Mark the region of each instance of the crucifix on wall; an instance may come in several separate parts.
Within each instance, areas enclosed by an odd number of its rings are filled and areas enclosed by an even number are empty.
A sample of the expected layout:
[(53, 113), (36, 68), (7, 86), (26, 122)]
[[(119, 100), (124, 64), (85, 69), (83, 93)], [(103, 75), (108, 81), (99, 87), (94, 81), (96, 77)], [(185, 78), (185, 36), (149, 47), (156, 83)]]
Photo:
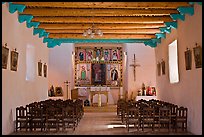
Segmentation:
[(133, 67), (134, 78), (134, 82), (136, 79), (136, 67), (139, 67), (141, 65), (137, 64), (136, 65), (136, 61), (135, 54), (134, 55), (133, 64), (130, 64), (131, 67)]

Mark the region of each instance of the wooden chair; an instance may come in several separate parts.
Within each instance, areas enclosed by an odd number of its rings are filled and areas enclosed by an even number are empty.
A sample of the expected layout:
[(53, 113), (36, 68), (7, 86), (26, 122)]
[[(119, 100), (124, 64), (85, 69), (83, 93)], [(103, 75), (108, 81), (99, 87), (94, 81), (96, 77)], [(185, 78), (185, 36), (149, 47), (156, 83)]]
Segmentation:
[(73, 107), (74, 106), (68, 106), (65, 108), (63, 108), (62, 113), (62, 127), (64, 128), (62, 128), (64, 132), (66, 129), (67, 128), (73, 128), (71, 129), (75, 130), (77, 123), (77, 118), (75, 116), (75, 111)]
[(159, 121), (158, 119), (159, 127), (159, 132), (162, 126), (165, 127), (167, 126), (168, 128), (168, 133), (170, 131), (171, 123), (171, 109), (166, 107), (161, 107), (163, 108), (159, 108)]
[(177, 112), (175, 120), (175, 129), (177, 133), (177, 129), (181, 128), (183, 132), (184, 131), (187, 132), (187, 115), (188, 109), (183, 107), (179, 107), (177, 110)]
[(134, 128), (137, 128), (137, 131), (139, 131), (140, 123), (139, 109), (135, 107), (131, 107), (133, 108), (128, 108), (127, 111), (126, 122), (126, 126), (128, 130), (129, 133), (129, 127), (130, 125), (134, 125)]
[(60, 109), (58, 108), (53, 107), (50, 107), (46, 108), (46, 121), (45, 119), (46, 123), (45, 126), (46, 124), (46, 131), (50, 131), (51, 127), (53, 129), (55, 129), (55, 131), (59, 131), (59, 116), (60, 112), (59, 114)]
[(154, 108), (145, 107), (144, 109), (143, 107), (142, 118), (142, 131), (144, 131), (145, 124), (147, 127), (147, 128), (151, 127), (152, 129), (152, 131), (154, 131), (155, 123), (155, 112)]
[(31, 123), (30, 121), (31, 125), (30, 124), (31, 128), (30, 126), (32, 132), (33, 128), (35, 130), (39, 128), (40, 128), (42, 132), (43, 128), (45, 131), (45, 118), (43, 116), (43, 109), (37, 107), (33, 107), (31, 110)]
[(27, 115), (27, 111), (26, 107), (20, 106), (21, 107), (17, 107), (16, 110), (16, 133), (20, 127), (20, 130), (24, 128), (25, 130), (26, 128), (26, 132), (27, 131), (29, 124), (28, 126), (29, 122), (29, 119)]

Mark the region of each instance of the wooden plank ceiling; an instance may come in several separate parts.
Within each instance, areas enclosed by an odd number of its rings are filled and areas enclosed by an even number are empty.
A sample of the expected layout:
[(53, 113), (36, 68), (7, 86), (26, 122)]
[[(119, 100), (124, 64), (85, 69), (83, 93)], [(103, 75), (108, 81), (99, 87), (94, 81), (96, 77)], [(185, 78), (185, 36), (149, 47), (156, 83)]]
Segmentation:
[(24, 15), (26, 14), (35, 16), (34, 17), (31, 22), (40, 22), (39, 28), (45, 29), (45, 31), (50, 33), (48, 37), (51, 38), (58, 38), (81, 39), (87, 39), (87, 37), (82, 36), (84, 30), (92, 26), (93, 23), (98, 28), (102, 30), (104, 36), (95, 36), (94, 39), (147, 39), (156, 38), (155, 34), (160, 32), (160, 27), (165, 27), (165, 22), (171, 22), (173, 21), (169, 14), (175, 14), (179, 13), (177, 8), (181, 6), (190, 6), (189, 2), (12, 2), (15, 4), (24, 4), (26, 7), (23, 13), (18, 13)]

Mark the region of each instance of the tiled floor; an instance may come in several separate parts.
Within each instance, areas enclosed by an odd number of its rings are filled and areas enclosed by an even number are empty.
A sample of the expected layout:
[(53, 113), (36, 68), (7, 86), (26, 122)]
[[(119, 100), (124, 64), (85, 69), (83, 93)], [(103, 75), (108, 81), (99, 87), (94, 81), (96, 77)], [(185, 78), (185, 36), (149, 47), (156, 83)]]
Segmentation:
[(119, 117), (117, 117), (116, 112), (85, 112), (84, 115), (79, 124), (76, 128), (75, 131), (72, 131), (72, 129), (69, 129), (65, 132), (60, 131), (58, 132), (52, 131), (48, 132), (44, 131), (44, 132), (37, 131), (29, 132), (31, 131), (24, 132), (26, 131), (16, 132), (12, 133), (12, 135), (131, 135), (135, 134), (144, 135), (193, 135), (190, 133), (184, 133), (180, 132), (176, 133), (172, 132), (169, 133), (165, 131), (159, 132), (158, 131), (152, 132), (147, 129), (146, 128), (144, 132), (142, 131), (140, 131), (138, 132), (132, 128), (131, 127), (129, 132), (128, 132), (124, 125), (122, 123)]

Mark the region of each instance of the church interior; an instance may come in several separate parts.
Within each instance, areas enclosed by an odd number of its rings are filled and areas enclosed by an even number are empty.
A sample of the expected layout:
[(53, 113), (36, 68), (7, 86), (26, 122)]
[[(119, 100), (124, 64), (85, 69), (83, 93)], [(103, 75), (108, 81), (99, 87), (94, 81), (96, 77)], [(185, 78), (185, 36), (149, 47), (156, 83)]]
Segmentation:
[(202, 2), (2, 2), (2, 135), (39, 135), (43, 134), (66, 135), (83, 135), (87, 134), (96, 135), (114, 134), (125, 135), (143, 134), (148, 135), (160, 134), (171, 135), (202, 135)]

